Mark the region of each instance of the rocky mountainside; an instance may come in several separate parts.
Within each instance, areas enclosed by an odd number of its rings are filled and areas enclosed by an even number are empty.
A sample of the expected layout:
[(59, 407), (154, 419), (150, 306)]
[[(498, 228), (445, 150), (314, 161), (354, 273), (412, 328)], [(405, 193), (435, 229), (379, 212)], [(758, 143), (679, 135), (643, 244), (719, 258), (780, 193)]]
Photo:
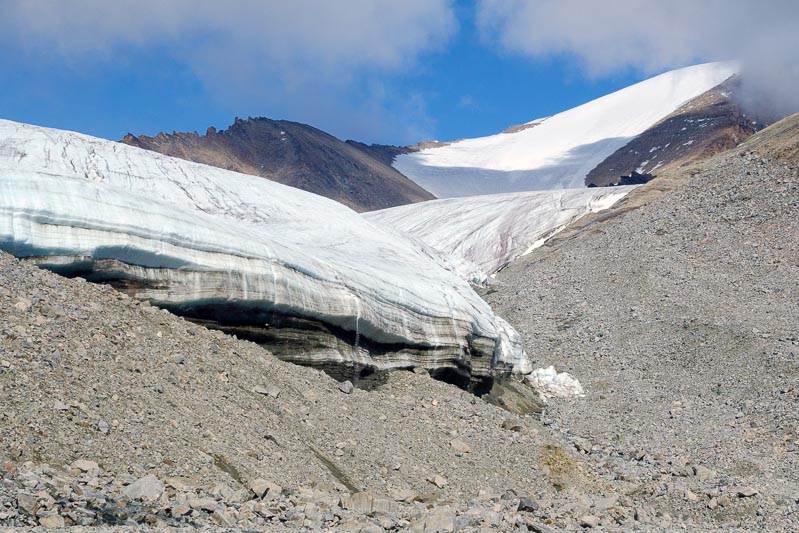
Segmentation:
[[(226, 130), (208, 129), (205, 135), (190, 133), (159, 134), (153, 137), (126, 135), (121, 142), (163, 154), (238, 172), (259, 176), (333, 199), (358, 211), (367, 211), (433, 199), (432, 195), (391, 167), (391, 147), (371, 147), (361, 143), (345, 142), (308, 125), (287, 121), (253, 117), (246, 120), (238, 119)], [(395, 148), (400, 154), (403, 149)]]
[[(691, 176), (649, 204), (630, 212), (621, 201), (618, 216), (598, 217), (514, 263), (499, 274), (497, 290), (487, 298), (522, 333), (529, 353), (575, 375), (586, 389), (586, 398), (573, 402), (553, 402), (545, 414), (554, 428), (599, 463), (625, 456), (652, 469), (652, 478), (638, 481), (634, 493), (648, 500), (640, 522), (669, 528), (792, 531), (799, 525), (799, 408), (799, 159), (799, 114), (757, 133), (737, 148), (683, 170)], [(657, 179), (628, 195), (627, 201), (657, 186)], [(685, 472), (670, 472), (665, 464), (676, 461)], [(700, 477), (698, 486), (690, 486), (691, 472)]]
[(736, 76), (685, 104), (673, 113), (620, 148), (588, 173), (584, 183), (589, 186), (604, 186), (624, 182), (623, 177), (639, 173), (651, 179), (674, 168), (679, 168), (735, 147), (748, 137), (768, 124), (747, 114), (736, 102), (736, 94), (740, 85), (740, 77)]

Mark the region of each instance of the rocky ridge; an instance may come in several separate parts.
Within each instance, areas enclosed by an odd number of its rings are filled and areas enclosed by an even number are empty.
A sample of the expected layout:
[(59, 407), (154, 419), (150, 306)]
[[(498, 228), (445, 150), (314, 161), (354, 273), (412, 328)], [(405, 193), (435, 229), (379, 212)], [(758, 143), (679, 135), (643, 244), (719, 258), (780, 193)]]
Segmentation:
[(358, 211), (367, 211), (433, 199), (431, 194), (391, 167), (393, 155), (404, 152), (403, 148), (367, 145), (350, 141), (344, 142), (320, 130), (304, 124), (258, 117), (236, 120), (228, 129), (219, 131), (212, 127), (204, 134), (174, 132), (170, 134), (160, 133), (152, 137), (128, 134), (122, 139), (123, 143), (163, 154), (238, 172), (259, 176), (324, 196), (340, 202)]

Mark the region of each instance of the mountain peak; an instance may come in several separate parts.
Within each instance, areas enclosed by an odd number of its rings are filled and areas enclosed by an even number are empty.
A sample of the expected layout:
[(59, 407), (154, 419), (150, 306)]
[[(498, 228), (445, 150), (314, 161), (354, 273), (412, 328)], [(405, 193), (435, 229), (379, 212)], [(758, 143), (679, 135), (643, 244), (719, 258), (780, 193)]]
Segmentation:
[(327, 133), (306, 124), (263, 117), (236, 118), (226, 130), (218, 130), (211, 125), (201, 137), (197, 132), (168, 134), (160, 133), (152, 137), (128, 134), (120, 141), (126, 144), (180, 158), (262, 177), (324, 196), (340, 202), (358, 211), (367, 211), (433, 199), (432, 195), (394, 169), (392, 152), (354, 142), (344, 142)]

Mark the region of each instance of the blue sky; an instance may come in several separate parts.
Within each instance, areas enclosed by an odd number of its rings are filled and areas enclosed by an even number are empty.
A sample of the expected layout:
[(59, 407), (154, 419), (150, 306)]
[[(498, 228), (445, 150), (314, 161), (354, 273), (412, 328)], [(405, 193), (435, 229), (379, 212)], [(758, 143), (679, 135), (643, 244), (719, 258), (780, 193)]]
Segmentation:
[[(265, 116), (309, 123), (343, 138), (401, 145), (431, 138), (446, 140), (490, 134), (509, 126), (564, 110), (668, 69), (707, 60), (726, 59), (736, 50), (717, 44), (725, 40), (706, 27), (707, 41), (697, 40), (698, 31), (687, 23), (697, 17), (694, 7), (682, 20), (678, 8), (657, 14), (659, 2), (640, 0), (632, 5), (648, 5), (647, 17), (662, 21), (665, 38), (635, 30), (642, 25), (623, 0), (610, 0), (600, 8), (586, 1), (518, 0), (344, 0), (338, 3), (319, 0), (270, 1), (152, 0), (77, 0), (55, 3), (44, 0), (0, 0), (0, 117), (118, 139), (128, 132), (152, 135), (160, 131), (204, 131), (207, 126), (226, 127), (235, 117)], [(743, 0), (725, 11), (746, 19), (757, 3)], [(772, 37), (779, 34), (780, 12), (768, 26)], [(783, 43), (792, 69), (794, 42)], [(794, 35), (792, 17), (782, 24), (787, 35)], [(718, 14), (719, 1), (707, 0), (707, 8)], [(684, 26), (690, 34), (683, 38), (675, 32)]]

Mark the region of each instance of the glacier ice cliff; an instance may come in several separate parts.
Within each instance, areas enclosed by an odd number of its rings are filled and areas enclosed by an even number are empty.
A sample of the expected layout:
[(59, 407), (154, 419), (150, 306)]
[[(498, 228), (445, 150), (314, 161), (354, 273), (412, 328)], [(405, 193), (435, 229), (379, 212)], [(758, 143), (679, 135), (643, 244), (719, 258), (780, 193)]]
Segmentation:
[(438, 252), (394, 229), (373, 224), (345, 206), (319, 196), (259, 178), (180, 160), (85, 135), (0, 120), (0, 249), (60, 273), (108, 283), (159, 306), (269, 345), (278, 356), (353, 377), (374, 370), (420, 366), (464, 386), (510, 372), (526, 374), (532, 370), (517, 332), (493, 312)]

